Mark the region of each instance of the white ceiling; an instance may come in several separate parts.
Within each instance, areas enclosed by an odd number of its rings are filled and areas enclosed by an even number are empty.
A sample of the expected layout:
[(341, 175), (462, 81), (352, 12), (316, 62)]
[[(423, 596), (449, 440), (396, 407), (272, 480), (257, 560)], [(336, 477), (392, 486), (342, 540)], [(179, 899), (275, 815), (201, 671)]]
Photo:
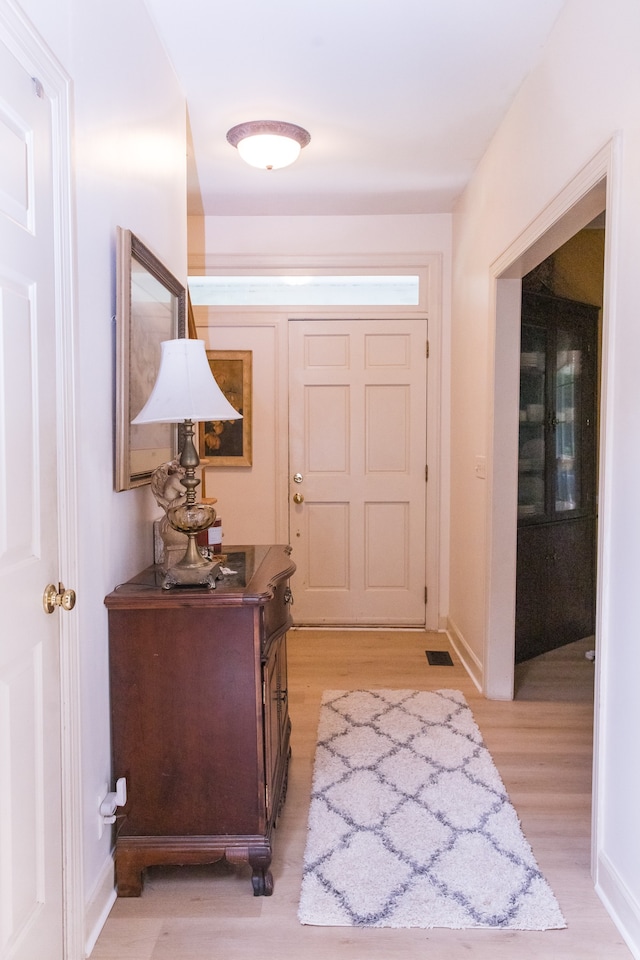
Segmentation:
[[(471, 175), (525, 76), (534, 64), (565, 0), (211, 0), (145, 0), (184, 89), (193, 139), (189, 170), (189, 211), (215, 215), (290, 215), (448, 212)], [(292, 167), (268, 172), (248, 167), (226, 140), (226, 131), (237, 123), (258, 119), (287, 120), (307, 128), (312, 140)]]

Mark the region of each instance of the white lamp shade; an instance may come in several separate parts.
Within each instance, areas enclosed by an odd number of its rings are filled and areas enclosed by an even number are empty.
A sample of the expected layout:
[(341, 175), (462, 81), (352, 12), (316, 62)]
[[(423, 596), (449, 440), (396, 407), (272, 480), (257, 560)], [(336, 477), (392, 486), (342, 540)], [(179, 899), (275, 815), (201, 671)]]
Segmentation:
[(213, 376), (207, 359), (204, 341), (184, 338), (161, 342), (161, 363), (156, 381), (148, 400), (140, 412), (131, 422), (137, 424), (164, 422), (180, 422), (184, 420), (205, 421), (234, 420), (243, 418), (231, 405), (224, 395)]
[(295, 162), (301, 151), (301, 144), (286, 136), (267, 134), (259, 134), (253, 136), (249, 136), (239, 142), (237, 146), (238, 151), (243, 160), (252, 166), (264, 169), (276, 169), (285, 167)]

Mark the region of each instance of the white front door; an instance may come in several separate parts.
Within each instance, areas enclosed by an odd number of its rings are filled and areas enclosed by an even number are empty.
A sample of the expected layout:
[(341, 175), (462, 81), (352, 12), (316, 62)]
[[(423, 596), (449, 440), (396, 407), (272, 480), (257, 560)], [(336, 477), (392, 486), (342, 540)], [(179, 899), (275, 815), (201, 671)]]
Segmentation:
[(292, 585), (295, 602), (294, 616), (297, 624), (424, 626), (425, 622), (426, 384), (426, 320), (410, 320), (289, 321), (289, 467), (290, 540), (297, 569)]
[(47, 583), (58, 584), (56, 350), (51, 105), (41, 86), (12, 52), (0, 33), (0, 722), (0, 955), (11, 960), (56, 960), (63, 955), (62, 904), (61, 755), (59, 628), (60, 611), (50, 616), (44, 613), (42, 594)]

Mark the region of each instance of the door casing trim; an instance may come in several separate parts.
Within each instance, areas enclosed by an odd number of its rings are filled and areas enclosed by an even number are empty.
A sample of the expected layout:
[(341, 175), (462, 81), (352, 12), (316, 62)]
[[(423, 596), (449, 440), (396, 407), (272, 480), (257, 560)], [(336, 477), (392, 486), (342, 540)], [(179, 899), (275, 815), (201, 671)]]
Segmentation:
[(599, 402), (597, 569), (595, 632), (597, 647), (604, 652), (595, 661), (591, 869), (598, 891), (602, 872), (599, 848), (599, 805), (605, 776), (601, 692), (606, 651), (604, 624), (608, 622), (609, 590), (612, 566), (607, 533), (612, 507), (609, 472), (612, 437), (612, 406), (608, 401), (611, 387), (614, 323), (616, 245), (620, 200), (622, 137), (617, 133), (492, 265), (495, 300), (491, 309), (495, 318), (492, 381), (494, 386), (489, 422), (491, 440), (492, 481), (487, 504), (488, 550), (483, 690), (490, 699), (512, 699), (514, 694), (516, 533), (517, 517), (517, 418), (506, 429), (499, 423), (499, 408), (518, 408), (518, 361), (521, 291), (521, 278), (605, 209), (605, 252)]

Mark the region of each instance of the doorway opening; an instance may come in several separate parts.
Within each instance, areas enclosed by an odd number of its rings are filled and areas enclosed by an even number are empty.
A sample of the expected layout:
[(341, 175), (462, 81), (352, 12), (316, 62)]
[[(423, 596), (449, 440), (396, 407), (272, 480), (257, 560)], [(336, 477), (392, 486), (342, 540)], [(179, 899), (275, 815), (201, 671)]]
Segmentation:
[[(606, 210), (608, 176), (613, 162), (613, 147), (609, 144), (569, 185), (492, 266), (496, 284), (492, 434), (491, 438), (492, 482), (488, 521), (490, 544), (486, 644), (484, 666), (483, 691), (491, 699), (512, 699), (514, 694), (515, 670), (515, 616), (517, 541), (519, 409), (520, 403), (520, 334), (523, 278), (548, 257)], [(605, 308), (602, 323), (602, 375), (601, 406), (604, 398), (606, 377), (608, 326)], [(602, 499), (603, 470), (598, 474), (599, 494), (599, 526), (603, 524)], [(606, 304), (609, 272), (605, 266), (604, 283)], [(604, 430), (600, 429), (599, 449), (604, 449)], [(608, 242), (605, 251), (605, 265), (609, 254)]]
[(527, 672), (518, 666), (552, 650), (591, 638), (586, 653), (592, 653), (595, 622), (597, 483), (596, 459), (599, 399), (599, 365), (604, 278), (604, 216), (599, 216), (528, 273), (522, 281), (518, 474), (518, 523), (515, 639), (516, 693)]

